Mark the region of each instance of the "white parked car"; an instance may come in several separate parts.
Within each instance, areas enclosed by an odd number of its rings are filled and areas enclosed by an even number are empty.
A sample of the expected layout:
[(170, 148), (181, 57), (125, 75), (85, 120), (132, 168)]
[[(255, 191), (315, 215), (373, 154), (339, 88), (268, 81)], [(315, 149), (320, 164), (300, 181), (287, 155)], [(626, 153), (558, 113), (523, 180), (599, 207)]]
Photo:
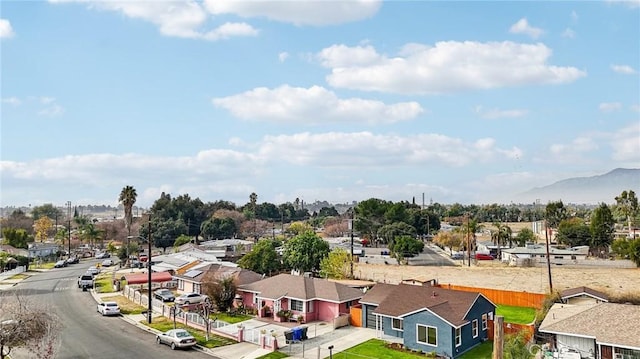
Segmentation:
[(110, 259), (105, 259), (102, 263), (101, 265), (104, 267), (109, 267), (113, 265), (114, 264), (112, 260)]
[(195, 304), (205, 302), (209, 302), (209, 300), (208, 296), (202, 294), (196, 293), (186, 293), (176, 297), (174, 301), (176, 305), (182, 305)]
[(87, 269), (87, 273), (91, 273), (94, 277), (95, 276), (100, 273), (100, 269), (95, 266), (92, 266)]
[(120, 309), (117, 303), (112, 301), (108, 301), (108, 302), (99, 303), (97, 306), (97, 312), (103, 315), (103, 316), (112, 315), (119, 315), (120, 313)]
[(197, 344), (196, 339), (187, 331), (183, 329), (173, 329), (160, 334), (156, 338), (156, 342), (159, 344), (165, 344), (170, 345), (171, 349), (182, 348), (191, 348)]

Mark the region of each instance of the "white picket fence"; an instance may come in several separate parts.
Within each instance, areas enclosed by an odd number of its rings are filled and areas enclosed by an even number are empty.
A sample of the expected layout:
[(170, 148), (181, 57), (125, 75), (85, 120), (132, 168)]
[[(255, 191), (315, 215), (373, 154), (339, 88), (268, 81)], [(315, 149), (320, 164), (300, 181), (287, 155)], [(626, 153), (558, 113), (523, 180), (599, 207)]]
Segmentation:
[(0, 273), (0, 281), (3, 281), (14, 276), (14, 275), (22, 273), (26, 271), (26, 266), (19, 266), (14, 269)]

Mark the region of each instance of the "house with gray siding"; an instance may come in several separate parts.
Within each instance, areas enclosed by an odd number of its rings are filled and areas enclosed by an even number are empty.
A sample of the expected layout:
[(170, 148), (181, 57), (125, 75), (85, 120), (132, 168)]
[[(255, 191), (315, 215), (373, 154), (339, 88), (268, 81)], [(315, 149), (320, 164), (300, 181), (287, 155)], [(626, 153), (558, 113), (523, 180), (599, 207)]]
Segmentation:
[(488, 339), (488, 321), (493, 319), (496, 306), (480, 293), (459, 291), (429, 286), (377, 284), (366, 293), (360, 302), (363, 308), (363, 326), (375, 329), (381, 339), (394, 338), (401, 341), (406, 348), (425, 352), (434, 352), (440, 355), (456, 358), (477, 345)]

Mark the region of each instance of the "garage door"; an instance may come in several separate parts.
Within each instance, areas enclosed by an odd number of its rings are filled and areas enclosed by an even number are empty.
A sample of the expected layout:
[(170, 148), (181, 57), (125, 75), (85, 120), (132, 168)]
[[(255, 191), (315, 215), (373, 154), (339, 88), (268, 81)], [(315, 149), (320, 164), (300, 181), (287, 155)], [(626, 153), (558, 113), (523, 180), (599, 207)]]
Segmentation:
[[(376, 329), (376, 320), (377, 316), (376, 315), (372, 313), (376, 308), (376, 307), (365, 306), (366, 310), (366, 327), (372, 329)], [(378, 328), (381, 329), (383, 328)]]

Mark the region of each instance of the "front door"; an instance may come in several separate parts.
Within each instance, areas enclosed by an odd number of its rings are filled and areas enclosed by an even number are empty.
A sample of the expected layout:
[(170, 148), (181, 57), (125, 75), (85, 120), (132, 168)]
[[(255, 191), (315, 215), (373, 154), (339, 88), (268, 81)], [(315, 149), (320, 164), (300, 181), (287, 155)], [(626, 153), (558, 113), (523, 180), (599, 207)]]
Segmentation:
[(613, 351), (611, 346), (600, 346), (601, 355), (601, 359), (613, 359)]

